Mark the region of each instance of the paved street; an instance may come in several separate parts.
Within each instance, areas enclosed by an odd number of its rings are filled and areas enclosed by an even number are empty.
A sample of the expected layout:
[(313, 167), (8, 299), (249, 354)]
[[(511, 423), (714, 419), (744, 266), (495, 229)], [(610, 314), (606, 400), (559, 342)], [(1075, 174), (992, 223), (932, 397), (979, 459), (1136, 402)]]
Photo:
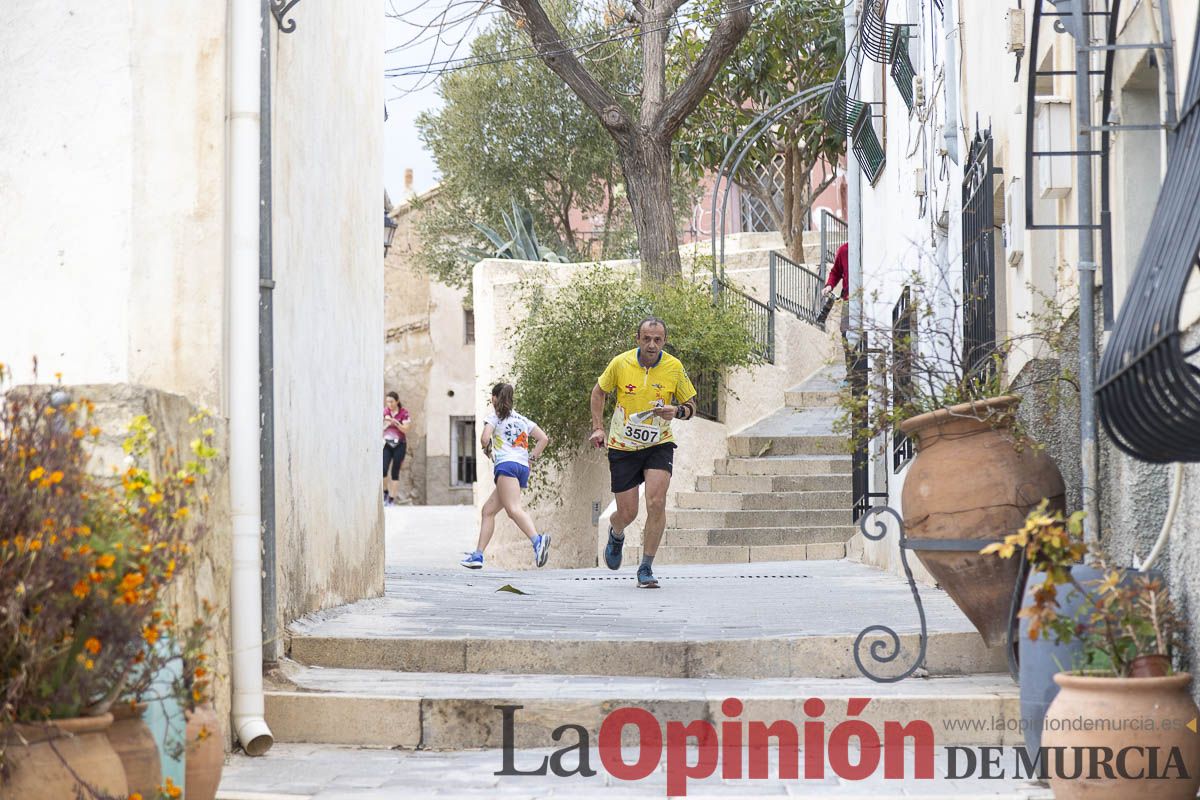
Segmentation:
[[(500, 777), (493, 774), (502, 768), (502, 752), (494, 749), (447, 753), (366, 749), (299, 744), (277, 745), (261, 759), (235, 756), (227, 763), (218, 800), (414, 800), (418, 798), (500, 798), (504, 800), (569, 797), (578, 800), (590, 798), (666, 798), (665, 764), (644, 780), (633, 782), (620, 781), (605, 772), (596, 751), (591, 751), (590, 764), (598, 773), (593, 777), (519, 776)], [(836, 798), (842, 800), (857, 798), (1008, 798), (1012, 800), (1048, 800), (1051, 792), (1015, 778), (995, 780), (950, 780), (945, 777), (945, 760), (940, 752), (935, 757), (935, 780), (884, 780), (880, 774), (863, 781), (842, 781), (828, 771), (824, 780), (725, 780), (717, 776), (687, 782), (688, 796), (709, 798), (770, 797)], [(516, 751), (514, 765), (527, 771), (541, 763), (551, 750)], [(637, 760), (636, 749), (627, 749), (623, 759), (629, 764)], [(777, 755), (770, 754), (770, 774), (777, 775)], [(575, 765), (573, 753), (564, 760), (568, 770)], [(1010, 751), (1002, 757), (1002, 763), (1011, 763)], [(696, 752), (689, 752), (689, 761), (695, 764)], [(857, 763), (858, 753), (851, 753), (851, 763)], [(905, 762), (911, 767), (911, 752)]]
[(445, 569), (463, 569), (457, 566), (464, 553), (474, 549), (478, 532), (478, 515), (472, 505), (450, 506), (401, 506), (385, 507), (385, 556), (388, 569), (440, 568)]

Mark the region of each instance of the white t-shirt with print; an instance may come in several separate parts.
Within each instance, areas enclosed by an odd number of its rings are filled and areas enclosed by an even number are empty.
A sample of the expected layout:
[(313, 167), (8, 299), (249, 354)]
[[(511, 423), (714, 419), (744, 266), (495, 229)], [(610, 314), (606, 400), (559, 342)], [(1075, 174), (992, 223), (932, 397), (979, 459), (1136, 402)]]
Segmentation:
[(499, 420), (494, 412), (488, 414), (484, 422), (494, 428), (492, 439), (492, 458), (494, 463), (515, 462), (529, 467), (530, 435), (537, 424), (514, 410), (503, 420)]

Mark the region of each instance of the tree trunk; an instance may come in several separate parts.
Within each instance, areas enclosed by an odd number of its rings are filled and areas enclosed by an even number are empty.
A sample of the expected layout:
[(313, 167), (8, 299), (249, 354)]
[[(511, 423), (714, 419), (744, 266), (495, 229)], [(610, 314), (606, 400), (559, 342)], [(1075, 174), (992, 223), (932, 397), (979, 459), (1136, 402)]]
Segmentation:
[(629, 201), (638, 238), (643, 279), (659, 281), (680, 276), (682, 271), (671, 188), (672, 153), (669, 141), (664, 142), (642, 135), (634, 135), (619, 151)]
[(790, 161), (790, 173), (786, 177), (792, 184), (791, 205), (787, 212), (789, 221), (788, 249), (790, 258), (797, 263), (804, 263), (804, 240), (803, 231), (805, 227), (807, 206), (812, 202), (809, 196), (812, 178), (811, 174), (812, 164), (802, 157), (797, 146), (789, 147)]

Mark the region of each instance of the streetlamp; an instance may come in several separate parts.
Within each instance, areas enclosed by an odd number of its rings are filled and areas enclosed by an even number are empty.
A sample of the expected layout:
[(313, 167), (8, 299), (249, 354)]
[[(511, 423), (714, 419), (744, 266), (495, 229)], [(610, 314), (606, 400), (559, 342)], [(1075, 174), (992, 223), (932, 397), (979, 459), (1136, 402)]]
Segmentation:
[(385, 259), (392, 242), (398, 225), (385, 210), (384, 217), (384, 251)]

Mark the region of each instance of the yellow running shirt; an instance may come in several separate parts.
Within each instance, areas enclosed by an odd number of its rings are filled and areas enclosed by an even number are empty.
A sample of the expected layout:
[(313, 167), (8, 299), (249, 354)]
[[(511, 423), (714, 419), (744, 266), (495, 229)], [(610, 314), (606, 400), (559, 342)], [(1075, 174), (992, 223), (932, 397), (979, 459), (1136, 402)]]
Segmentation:
[(673, 441), (670, 422), (657, 416), (644, 413), (666, 405), (680, 405), (695, 397), (696, 392), (679, 359), (663, 351), (656, 366), (645, 368), (638, 362), (638, 349), (635, 348), (614, 358), (599, 378), (598, 385), (606, 392), (616, 392), (616, 405), (610, 425), (607, 446), (613, 449), (631, 451)]

